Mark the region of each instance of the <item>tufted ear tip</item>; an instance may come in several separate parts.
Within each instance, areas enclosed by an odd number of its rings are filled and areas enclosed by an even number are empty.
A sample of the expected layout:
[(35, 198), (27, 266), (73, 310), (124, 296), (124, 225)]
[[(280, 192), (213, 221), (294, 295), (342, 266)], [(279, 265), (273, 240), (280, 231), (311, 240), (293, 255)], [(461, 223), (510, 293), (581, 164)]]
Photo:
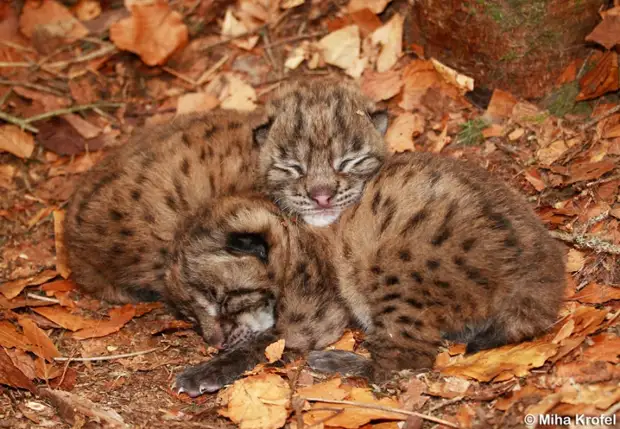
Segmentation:
[(380, 110), (370, 113), (370, 118), (378, 132), (383, 136), (386, 134), (388, 126), (389, 118), (387, 110)]

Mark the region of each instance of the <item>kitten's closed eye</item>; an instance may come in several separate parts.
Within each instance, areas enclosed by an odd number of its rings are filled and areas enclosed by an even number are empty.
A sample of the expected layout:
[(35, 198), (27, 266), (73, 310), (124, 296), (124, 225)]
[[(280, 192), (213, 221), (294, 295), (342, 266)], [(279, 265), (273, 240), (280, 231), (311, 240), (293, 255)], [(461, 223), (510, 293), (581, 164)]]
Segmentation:
[(253, 255), (263, 262), (267, 263), (269, 247), (263, 235), (256, 233), (230, 233), (227, 238), (226, 245), (226, 250), (234, 254), (249, 255)]
[(273, 168), (280, 170), (291, 175), (292, 177), (297, 178), (301, 177), (305, 175), (305, 171), (304, 167), (300, 164), (291, 162), (292, 163), (280, 164), (273, 164)]
[(381, 160), (373, 155), (365, 154), (354, 158), (346, 158), (340, 161), (334, 168), (339, 172), (360, 175), (368, 175), (373, 173), (381, 166)]

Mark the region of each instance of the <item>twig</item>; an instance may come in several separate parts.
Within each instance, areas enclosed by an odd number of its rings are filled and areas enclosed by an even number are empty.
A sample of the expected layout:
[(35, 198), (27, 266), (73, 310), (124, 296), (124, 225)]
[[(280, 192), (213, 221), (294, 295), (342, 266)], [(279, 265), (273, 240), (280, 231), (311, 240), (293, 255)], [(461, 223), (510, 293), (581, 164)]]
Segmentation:
[(463, 400), (464, 396), (458, 396), (456, 397), (445, 401), (439, 404), (434, 406), (429, 409), (429, 412), (433, 412), (452, 404), (457, 403)]
[(373, 409), (378, 410), (422, 418), (422, 419), (445, 425), (446, 426), (459, 429), (459, 426), (451, 422), (435, 417), (415, 412), (384, 406), (375, 405), (351, 401), (341, 400), (332, 400), (310, 397), (303, 397), (304, 400), (312, 402), (319, 402), (336, 404), (349, 405), (355, 406), (361, 408)]
[(211, 67), (204, 72), (199, 78), (196, 83), (200, 86), (201, 85), (212, 78), (212, 75), (227, 62), (229, 58), (229, 54), (226, 54)]
[(71, 60), (54, 62), (46, 65), (49, 67), (56, 68), (63, 68), (71, 64), (81, 62), (89, 61), (118, 51), (114, 45), (105, 46), (98, 50), (78, 57)]
[(2, 44), (9, 47), (14, 49), (31, 53), (37, 53), (36, 50), (32, 49), (33, 48), (23, 46), (17, 43), (6, 41), (0, 41), (0, 44)]
[(268, 24), (264, 24), (254, 29), (243, 33), (238, 35), (227, 38), (213, 43), (205, 47), (202, 51), (206, 51), (218, 46), (224, 45), (232, 41), (245, 38), (246, 37), (255, 35), (263, 30), (263, 29), (268, 28)]
[(272, 43), (262, 46), (266, 49), (269, 48), (273, 48), (279, 46), (289, 43), (298, 41), (318, 37), (322, 37), (328, 33), (324, 31), (317, 32), (301, 35), (290, 37), (278, 40)]
[(34, 64), (27, 62), (0, 62), (0, 68), (7, 68), (14, 67), (25, 68), (29, 67)]
[(34, 133), (38, 133), (38, 129), (30, 125), (25, 121), (16, 117), (7, 114), (1, 111), (0, 112), (0, 119), (18, 126)]
[(607, 118), (615, 113), (620, 111), (620, 104), (616, 106), (597, 116), (591, 120), (581, 126), (580, 128), (582, 131), (587, 129), (596, 124), (602, 120)]
[(614, 244), (603, 240), (595, 236), (587, 234), (573, 234), (561, 231), (550, 231), (550, 235), (555, 238), (575, 245), (576, 247), (590, 249), (602, 253), (606, 253), (620, 255), (620, 246)]
[(43, 301), (58, 304), (60, 304), (60, 301), (58, 299), (52, 298), (47, 297), (39, 295), (32, 293), (27, 293), (27, 297)]
[(68, 361), (83, 362), (104, 361), (132, 357), (147, 354), (156, 351), (160, 350), (164, 351), (159, 347), (155, 348), (130, 353), (113, 355), (104, 356), (86, 357), (79, 358), (67, 357), (55, 357), (54, 360), (57, 361), (64, 362)]
[(197, 82), (196, 82), (171, 68), (166, 66), (162, 66), (161, 68), (168, 73), (177, 78), (189, 84), (193, 87), (197, 86)]
[(58, 96), (65, 96), (62, 92), (56, 90), (45, 86), (31, 83), (27, 82), (0, 79), (0, 85), (20, 86), (37, 90), (46, 92), (51, 93)]
[(105, 102), (100, 103), (96, 103), (85, 105), (79, 105), (47, 112), (42, 114), (33, 116), (23, 120), (26, 124), (61, 115), (67, 114), (90, 109), (102, 107), (120, 107), (125, 103)]

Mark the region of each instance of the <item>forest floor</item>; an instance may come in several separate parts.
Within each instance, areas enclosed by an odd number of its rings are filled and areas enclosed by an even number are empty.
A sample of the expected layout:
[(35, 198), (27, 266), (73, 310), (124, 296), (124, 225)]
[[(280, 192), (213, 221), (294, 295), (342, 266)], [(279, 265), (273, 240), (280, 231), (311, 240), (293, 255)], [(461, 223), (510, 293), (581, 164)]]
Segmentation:
[[(616, 416), (620, 408), (620, 198), (620, 109), (618, 105), (618, 60), (616, 52), (593, 49), (588, 57), (574, 62), (562, 74), (546, 105), (529, 103), (497, 89), (488, 97), (471, 97), (472, 80), (424, 56), (421, 46), (402, 43), (408, 2), (371, 1), (366, 4), (374, 10), (354, 10), (359, 3), (285, 1), (237, 2), (191, 0), (135, 2), (131, 14), (120, 1), (49, 1), (28, 3), (20, 12), (4, 1), (0, 6), (0, 310), (0, 428), (195, 427), (277, 427), (418, 428), (507, 428), (533, 426), (526, 415), (589, 416)], [(385, 140), (392, 151), (417, 150), (470, 160), (488, 169), (525, 194), (553, 235), (564, 243), (568, 261), (566, 299), (558, 321), (545, 337), (464, 357), (463, 345), (445, 343), (432, 370), (402, 373), (385, 386), (370, 386), (362, 379), (325, 377), (311, 372), (302, 361), (259, 368), (225, 392), (192, 399), (171, 389), (175, 375), (187, 366), (207, 360), (214, 353), (185, 321), (176, 320), (160, 302), (115, 307), (83, 294), (70, 279), (62, 241), (63, 210), (79, 176), (103, 157), (108, 149), (125, 143), (135, 128), (172, 119), (176, 114), (217, 108), (254, 109), (286, 81), (330, 74), (359, 79), (364, 93), (388, 107), (392, 121)], [(358, 351), (362, 333), (349, 331), (334, 347)], [(269, 351), (278, 362), (278, 346)]]

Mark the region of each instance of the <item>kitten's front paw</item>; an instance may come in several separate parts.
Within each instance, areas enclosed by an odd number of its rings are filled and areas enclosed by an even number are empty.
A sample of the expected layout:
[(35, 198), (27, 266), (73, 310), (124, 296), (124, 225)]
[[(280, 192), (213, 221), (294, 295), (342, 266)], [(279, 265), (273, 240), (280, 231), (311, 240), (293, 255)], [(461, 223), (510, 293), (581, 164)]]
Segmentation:
[(309, 365), (314, 371), (326, 373), (339, 373), (343, 375), (363, 376), (368, 378), (372, 373), (372, 361), (364, 356), (351, 352), (339, 350), (333, 350), (329, 351), (313, 351), (309, 353), (307, 361)]

